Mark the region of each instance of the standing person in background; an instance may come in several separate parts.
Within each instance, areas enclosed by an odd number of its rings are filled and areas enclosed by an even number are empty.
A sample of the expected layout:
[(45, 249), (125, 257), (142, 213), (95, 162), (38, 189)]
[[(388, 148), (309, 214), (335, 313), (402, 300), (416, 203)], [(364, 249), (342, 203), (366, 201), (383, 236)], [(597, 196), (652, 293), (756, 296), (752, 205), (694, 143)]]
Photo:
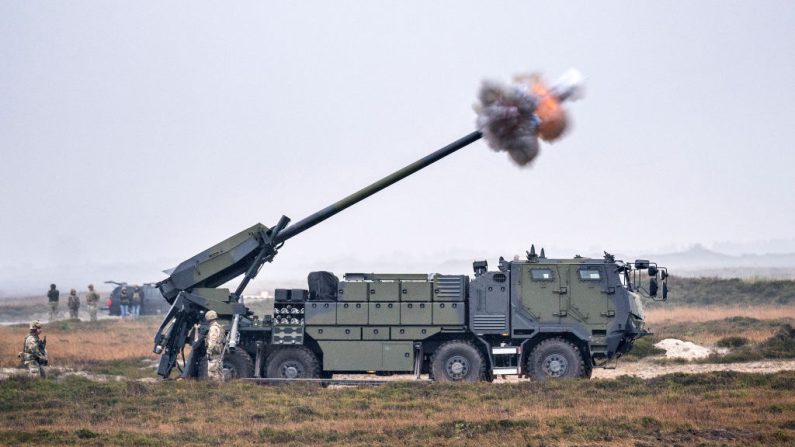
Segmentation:
[(140, 315), (141, 306), (143, 299), (142, 292), (139, 286), (134, 286), (131, 301), (132, 310), (131, 314), (133, 319), (137, 319)]
[(80, 300), (77, 294), (76, 289), (72, 288), (68, 297), (68, 306), (70, 314), (70, 320), (78, 320), (78, 313), (80, 304)]
[(88, 287), (89, 290), (86, 296), (86, 300), (90, 317), (90, 321), (97, 321), (97, 310), (98, 302), (100, 297), (94, 290), (93, 284), (89, 284)]
[(120, 304), (120, 314), (123, 319), (127, 318), (129, 314), (130, 296), (129, 296), (127, 287), (125, 285), (121, 288), (119, 300)]
[(50, 289), (47, 294), (49, 303), (50, 309), (49, 321), (51, 322), (58, 318), (59, 291), (57, 289), (55, 284), (51, 284)]
[(30, 377), (36, 377), (45, 378), (46, 374), (43, 367), (48, 365), (48, 358), (46, 350), (46, 341), (40, 340), (41, 329), (41, 325), (37, 319), (30, 323), (30, 334), (25, 338), (23, 350), (21, 354), (24, 364), (28, 369)]

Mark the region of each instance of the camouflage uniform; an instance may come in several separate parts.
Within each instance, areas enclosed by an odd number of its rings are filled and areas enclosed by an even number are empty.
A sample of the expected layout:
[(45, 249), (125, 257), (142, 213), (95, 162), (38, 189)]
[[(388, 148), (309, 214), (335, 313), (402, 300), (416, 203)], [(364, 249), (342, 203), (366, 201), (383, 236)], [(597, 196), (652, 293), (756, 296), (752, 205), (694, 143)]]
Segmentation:
[(97, 304), (100, 298), (98, 294), (94, 290), (93, 284), (88, 286), (89, 291), (86, 297), (86, 301), (90, 318), (90, 321), (97, 321)]
[(49, 321), (53, 321), (58, 318), (59, 291), (56, 288), (56, 284), (51, 284), (50, 289), (47, 294), (50, 308)]
[(30, 326), (30, 334), (25, 338), (24, 345), (23, 357), (24, 365), (28, 368), (29, 376), (45, 378), (46, 375), (43, 366), (48, 365), (48, 360), (46, 350), (38, 335), (41, 327), (38, 321), (33, 321)]
[(74, 320), (78, 320), (78, 313), (80, 305), (80, 300), (77, 294), (75, 289), (71, 289), (70, 294), (68, 297), (68, 306), (70, 314), (70, 319)]
[(225, 332), (223, 328), (217, 321), (217, 315), (215, 311), (209, 311), (206, 315), (206, 319), (211, 322), (206, 339), (207, 354), (208, 362), (208, 378), (217, 381), (223, 381), (223, 364), (224, 338)]

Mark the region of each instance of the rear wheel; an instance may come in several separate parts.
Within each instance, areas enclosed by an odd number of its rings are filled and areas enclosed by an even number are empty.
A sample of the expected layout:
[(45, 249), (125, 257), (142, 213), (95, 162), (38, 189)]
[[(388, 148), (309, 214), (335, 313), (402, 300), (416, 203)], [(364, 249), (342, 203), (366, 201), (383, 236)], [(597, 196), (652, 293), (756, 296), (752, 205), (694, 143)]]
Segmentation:
[(528, 373), (533, 375), (537, 380), (572, 378), (584, 377), (587, 373), (584, 361), (579, 349), (573, 344), (561, 338), (552, 338), (540, 342), (533, 350), (528, 359), (528, 363), (527, 367)]
[(248, 378), (253, 377), (254, 371), (253, 361), (247, 352), (241, 349), (228, 350), (223, 357), (223, 368), (229, 371), (229, 379)]
[(279, 349), (269, 355), (266, 364), (266, 374), (268, 378), (282, 378), (287, 379), (310, 378), (319, 378), (321, 373), (318, 360), (314, 353), (304, 347), (288, 347)]
[(484, 375), (485, 362), (480, 352), (472, 343), (466, 341), (456, 340), (447, 342), (441, 345), (434, 353), (431, 360), (431, 374), (434, 380), (441, 381), (447, 381), (472, 382), (480, 380)]

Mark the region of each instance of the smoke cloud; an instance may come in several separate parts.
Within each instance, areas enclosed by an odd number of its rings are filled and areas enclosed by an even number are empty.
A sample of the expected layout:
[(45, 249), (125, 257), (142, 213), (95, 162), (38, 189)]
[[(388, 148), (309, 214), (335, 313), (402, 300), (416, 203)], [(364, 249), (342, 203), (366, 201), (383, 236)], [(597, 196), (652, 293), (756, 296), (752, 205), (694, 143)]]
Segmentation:
[(490, 148), (496, 151), (507, 151), (514, 162), (521, 166), (528, 165), (539, 153), (538, 140), (536, 133), (539, 122), (535, 114), (538, 101), (536, 97), (530, 94), (525, 86), (516, 84), (506, 85), (496, 81), (485, 80), (482, 84), (478, 96), (479, 102), (475, 104), (474, 108), (477, 114), (477, 126), (481, 131)]
[(538, 75), (528, 75), (515, 78), (513, 84), (507, 85), (495, 81), (487, 80), (483, 81), (478, 96), (478, 102), (473, 106), (477, 114), (477, 126), (481, 131), (490, 148), (496, 151), (506, 151), (514, 162), (521, 167), (531, 163), (539, 153), (539, 139), (550, 142), (556, 140), (564, 133), (569, 123), (561, 102), (568, 99), (573, 100), (582, 95), (582, 75), (575, 70), (569, 70), (552, 88), (548, 88)]

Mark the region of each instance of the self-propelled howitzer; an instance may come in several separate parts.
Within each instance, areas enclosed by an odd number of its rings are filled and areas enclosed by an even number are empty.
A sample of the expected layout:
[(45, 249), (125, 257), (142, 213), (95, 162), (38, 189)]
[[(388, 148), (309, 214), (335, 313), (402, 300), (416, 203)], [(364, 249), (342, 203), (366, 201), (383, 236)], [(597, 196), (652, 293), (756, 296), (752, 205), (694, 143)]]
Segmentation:
[[(667, 270), (643, 259), (627, 264), (606, 253), (604, 259), (581, 258), (553, 259), (529, 249), (526, 259), (500, 260), (497, 271), (489, 271), (486, 261), (473, 262), (474, 275), (380, 274), (346, 274), (344, 282), (327, 272), (312, 272), (308, 289), (276, 289), (274, 314), (259, 321), (239, 300), (245, 287), (255, 277), (263, 264), (272, 260), (285, 241), (341, 211), (481, 138), (476, 131), (294, 224), (283, 216), (273, 228), (257, 224), (179, 264), (158, 287), (172, 306), (154, 338), (154, 352), (162, 355), (157, 373), (166, 379), (176, 365), (185, 377), (202, 376), (203, 337), (192, 332), (208, 310), (215, 310), (228, 333), (223, 367), (234, 377), (264, 377), (287, 379), (329, 377), (336, 372), (427, 373), (436, 380), (489, 380), (500, 374), (544, 378), (589, 377), (594, 367), (602, 367), (630, 350), (635, 339), (647, 334), (640, 295), (657, 298), (658, 279), (662, 281), (662, 300), (667, 296)], [(242, 275), (242, 281), (234, 292), (216, 287)], [(180, 366), (176, 360), (186, 344), (193, 342), (190, 356)], [(648, 290), (640, 286), (643, 274), (648, 275)]]

